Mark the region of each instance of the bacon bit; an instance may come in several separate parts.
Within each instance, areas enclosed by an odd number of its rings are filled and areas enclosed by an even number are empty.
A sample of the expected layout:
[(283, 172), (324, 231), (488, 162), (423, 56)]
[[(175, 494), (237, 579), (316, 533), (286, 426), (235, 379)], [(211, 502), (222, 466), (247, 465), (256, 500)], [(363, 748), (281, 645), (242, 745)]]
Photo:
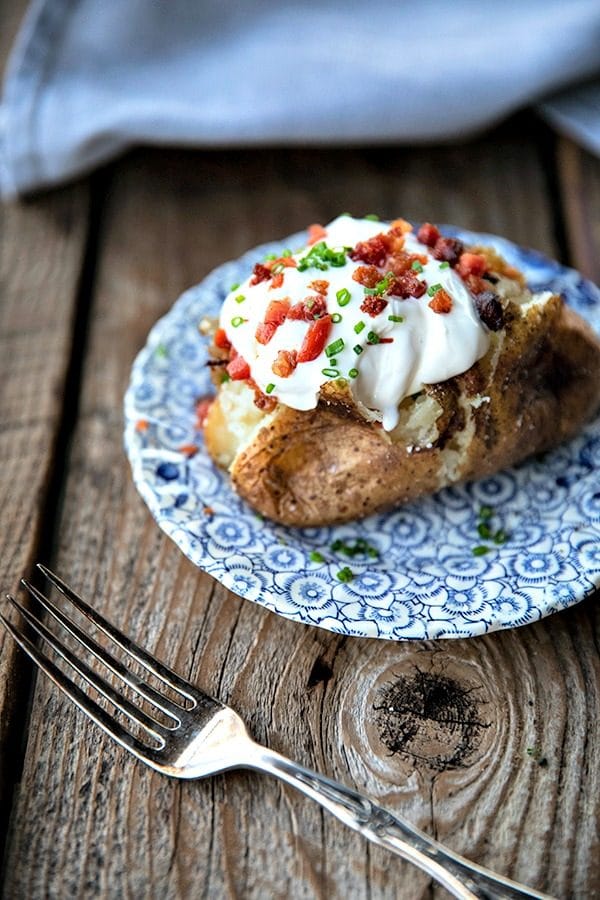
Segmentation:
[(381, 337), (380, 336), (379, 341), (380, 344), (385, 343), (390, 343), (394, 342), (394, 338), (392, 337)]
[(386, 293), (392, 296), (396, 296), (405, 299), (409, 297), (421, 297), (425, 292), (427, 288), (426, 282), (418, 279), (414, 273), (410, 270), (393, 279), (388, 286)]
[(193, 444), (189, 444), (187, 445), (183, 445), (179, 448), (179, 452), (185, 455), (186, 457), (191, 458), (196, 455), (199, 449), (197, 445)]
[(138, 419), (135, 425), (135, 430), (138, 432), (146, 432), (149, 427), (149, 422), (144, 419)]
[(207, 505), (206, 504), (203, 508), (203, 510), (204, 514), (208, 516), (213, 516), (215, 512), (213, 508)]
[(297, 359), (298, 353), (294, 350), (290, 351), (284, 350), (280, 350), (272, 366), (272, 372), (280, 377), (285, 378), (289, 377), (295, 369), (297, 365)]
[(445, 261), (449, 262), (451, 267), (454, 267), (458, 261), (463, 251), (464, 247), (463, 243), (457, 239), (440, 237), (436, 242), (432, 249), (432, 254), (434, 258), (440, 261)]
[(327, 311), (327, 304), (324, 296), (318, 295), (313, 297), (309, 295), (305, 300), (293, 305), (290, 309), (287, 317), (292, 320), (297, 320), (311, 322), (316, 319), (323, 317)]
[(468, 252), (463, 252), (460, 257), (456, 269), (457, 273), (463, 278), (469, 275), (483, 276), (487, 269), (487, 262), (484, 256), (480, 254)]
[(277, 272), (272, 277), (272, 282), (268, 289), (275, 289), (280, 288), (283, 284), (284, 276), (284, 272)]
[(280, 257), (268, 263), (268, 267), (271, 269), (278, 266), (282, 266), (287, 268), (292, 267), (297, 267), (297, 262), (291, 257)]
[(214, 343), (216, 347), (222, 349), (227, 350), (231, 348), (231, 343), (228, 339), (225, 330), (222, 328), (218, 328), (215, 333), (214, 338)]
[(448, 293), (443, 289), (438, 289), (428, 305), (435, 313), (446, 314), (450, 312), (452, 308), (452, 299)]
[(254, 390), (254, 403), (256, 407), (266, 412), (270, 412), (274, 410), (278, 402), (276, 398), (264, 394), (256, 384), (250, 379), (249, 383), (250, 383)]
[(388, 262), (389, 268), (394, 274), (399, 276), (411, 270), (413, 263), (418, 262), (424, 265), (427, 263), (427, 256), (423, 254), (411, 254), (404, 252), (394, 255)]
[(276, 325), (262, 322), (258, 324), (255, 334), (255, 338), (257, 342), (263, 345), (268, 344), (274, 335), (277, 329)]
[(368, 240), (363, 242), (358, 242), (349, 255), (353, 261), (362, 261), (369, 265), (374, 265), (383, 266), (387, 257), (389, 250), (389, 240), (385, 234), (379, 234)]
[(430, 223), (426, 222), (421, 225), (417, 232), (417, 239), (422, 243), (428, 246), (433, 247), (438, 239), (440, 238), (440, 233), (437, 227)]
[(285, 321), (290, 308), (289, 300), (286, 298), (281, 300), (274, 300), (270, 302), (266, 310), (264, 322), (258, 325), (255, 334), (256, 340), (263, 345), (269, 343), (275, 333), (276, 329)]
[(214, 397), (206, 397), (198, 399), (195, 406), (196, 418), (196, 423), (198, 428), (203, 429), (211, 406), (214, 401)]
[(250, 377), (250, 368), (248, 364), (241, 355), (235, 353), (227, 366), (227, 371), (232, 380), (244, 380)]
[(488, 290), (489, 284), (477, 275), (473, 274), (470, 274), (463, 278), (466, 285), (472, 293), (476, 295)]
[(327, 231), (319, 224), (313, 224), (308, 227), (308, 239), (307, 243), (309, 247), (310, 246), (316, 243), (325, 239), (327, 235)]
[(403, 234), (411, 232), (413, 230), (413, 226), (408, 222), (402, 218), (395, 219), (391, 223), (391, 230), (399, 232)]
[(378, 282), (382, 279), (382, 275), (378, 269), (372, 265), (367, 266), (360, 266), (352, 273), (352, 278), (360, 284), (369, 288), (374, 288)]
[(271, 273), (270, 269), (266, 266), (260, 263), (256, 263), (253, 268), (253, 276), (249, 283), (252, 286), (256, 285), (271, 278)]
[(366, 313), (372, 317), (375, 317), (381, 313), (389, 303), (383, 297), (367, 295), (360, 306), (361, 311)]
[(329, 281), (325, 280), (319, 280), (317, 279), (308, 284), (308, 289), (312, 290), (321, 295), (326, 295), (328, 291), (329, 285)]
[(331, 329), (332, 321), (330, 315), (326, 315), (321, 318), (317, 319), (311, 323), (309, 327), (297, 356), (297, 362), (299, 363), (311, 361), (317, 358), (323, 350), (327, 341)]
[(504, 311), (498, 295), (492, 291), (487, 290), (476, 295), (475, 303), (478, 313), (483, 323), (492, 331), (499, 331), (504, 325)]

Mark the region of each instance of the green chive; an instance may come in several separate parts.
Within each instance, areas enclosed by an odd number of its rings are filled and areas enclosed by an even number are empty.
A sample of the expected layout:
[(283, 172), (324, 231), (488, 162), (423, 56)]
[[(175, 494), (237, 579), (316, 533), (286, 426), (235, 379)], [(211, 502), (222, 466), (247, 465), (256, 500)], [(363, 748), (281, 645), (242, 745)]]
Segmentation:
[(445, 261), (441, 263), (439, 267), (441, 269), (446, 269), (450, 268), (450, 263), (447, 261)]
[(349, 377), (353, 379), (357, 377), (359, 373), (357, 369), (353, 368), (349, 370), (348, 375)]
[(489, 525), (482, 521), (478, 526), (477, 530), (479, 535), (484, 539), (489, 539), (493, 536)]
[(231, 380), (230, 376), (227, 372), (223, 372), (221, 376), (221, 384), (223, 384)]
[(234, 316), (231, 321), (231, 325), (234, 327), (238, 327), (243, 323), (247, 321), (247, 320), (240, 316)]
[(339, 364), (338, 363), (337, 359), (334, 359), (332, 358), (328, 360), (329, 362), (331, 367), (335, 367)]
[(338, 323), (342, 321), (342, 318), (341, 314), (337, 313), (332, 313), (331, 318), (332, 322), (337, 324)]
[(326, 347), (325, 352), (328, 357), (332, 357), (343, 350), (345, 345), (343, 338), (339, 338), (333, 342)]
[(503, 529), (499, 529), (493, 536), (494, 543), (499, 544), (503, 544), (508, 540), (509, 536)]
[(437, 293), (437, 291), (442, 289), (442, 285), (438, 283), (437, 284), (431, 285), (427, 290), (427, 294), (432, 297)]
[(345, 288), (343, 288), (336, 292), (336, 297), (339, 305), (343, 307), (347, 305), (351, 299), (351, 294), (349, 290)]
[(264, 257), (265, 261), (272, 261), (278, 258), (276, 253), (269, 253)]
[(421, 273), (419, 272), (423, 272), (423, 267), (419, 260), (415, 260), (412, 264), (411, 268), (415, 271)]
[(363, 217), (367, 220), (372, 221), (379, 221), (380, 217), (376, 214), (368, 214)]
[(331, 368), (325, 368), (322, 370), (322, 374), (330, 378), (335, 378), (339, 377), (341, 373), (337, 369)]
[(158, 357), (163, 358), (167, 357), (168, 355), (168, 351), (165, 345), (160, 343), (157, 347), (155, 352)]
[(245, 295), (242, 294), (235, 296), (235, 302), (239, 304), (240, 303), (242, 303), (246, 298), (245, 299)]
[(402, 316), (390, 315), (389, 314), (388, 319), (388, 320), (395, 323), (402, 323), (404, 322), (404, 318)]
[(267, 394), (271, 394), (275, 388), (275, 384), (274, 383), (270, 383), (266, 386), (265, 390)]
[(281, 255), (282, 258), (288, 258), (292, 256), (292, 252), (291, 249), (284, 249)]
[(357, 323), (354, 327), (354, 329), (355, 333), (359, 334), (365, 327), (365, 323), (361, 321)]
[(230, 292), (234, 292), (233, 291), (238, 289), (240, 285), (240, 283), (235, 283), (230, 286)]
[(363, 351), (364, 348), (360, 345), (359, 346), (358, 344), (353, 347), (354, 352), (358, 355), (360, 355)]
[(316, 563), (320, 563), (325, 561), (325, 558), (320, 552), (316, 551), (312, 551), (309, 555), (309, 557), (311, 561)]
[(346, 566), (336, 573), (338, 580), (344, 583), (347, 583), (353, 580), (354, 575), (351, 569), (347, 566)]
[(479, 518), (483, 520), (487, 520), (491, 518), (493, 514), (493, 509), (489, 506), (482, 506), (479, 511)]
[(378, 344), (380, 339), (378, 335), (374, 332), (370, 331), (367, 336), (367, 339), (368, 343), (373, 344)]
[(475, 556), (481, 556), (486, 554), (489, 552), (490, 548), (484, 545), (480, 545), (472, 548), (472, 554)]

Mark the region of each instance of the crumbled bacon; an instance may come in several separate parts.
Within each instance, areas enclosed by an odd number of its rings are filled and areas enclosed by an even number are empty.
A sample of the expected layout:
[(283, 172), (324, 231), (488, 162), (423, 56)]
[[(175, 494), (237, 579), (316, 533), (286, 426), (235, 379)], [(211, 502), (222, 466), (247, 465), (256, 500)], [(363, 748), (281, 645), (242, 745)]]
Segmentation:
[(283, 284), (284, 276), (284, 272), (278, 272), (272, 275), (272, 282), (269, 289), (275, 289), (280, 288)]
[(487, 262), (484, 256), (480, 254), (469, 252), (463, 252), (460, 257), (456, 269), (457, 273), (463, 278), (469, 275), (483, 276), (487, 268)]
[(321, 295), (307, 297), (302, 301), (293, 305), (289, 310), (288, 314), (288, 318), (292, 320), (311, 321), (320, 318), (326, 314), (327, 310), (327, 305), (325, 297)]
[(488, 290), (489, 284), (482, 278), (474, 274), (469, 274), (463, 278), (465, 284), (472, 293), (476, 295)]
[(372, 265), (367, 266), (360, 266), (353, 272), (352, 277), (353, 279), (362, 285), (369, 288), (374, 288), (378, 282), (382, 279), (382, 275), (378, 269)]
[(260, 263), (256, 263), (253, 268), (253, 274), (249, 284), (252, 286), (256, 285), (271, 278), (271, 272), (268, 267)]
[(293, 372), (297, 365), (297, 352), (294, 350), (289, 351), (285, 350), (280, 350), (275, 360), (272, 365), (272, 372), (280, 377), (285, 378), (289, 377)]
[(419, 279), (413, 272), (409, 270), (403, 274), (392, 279), (389, 284), (386, 293), (390, 295), (402, 298), (415, 297), (421, 297), (425, 292), (427, 288), (426, 282)]
[(452, 299), (448, 293), (444, 289), (440, 288), (434, 295), (428, 305), (435, 313), (446, 314), (450, 312), (452, 308)]
[(368, 240), (363, 242), (358, 242), (349, 255), (353, 261), (362, 261), (369, 265), (374, 265), (383, 266), (387, 257), (389, 250), (389, 242), (384, 234), (379, 234)]
[(432, 254), (436, 260), (448, 262), (452, 268), (455, 266), (459, 259), (464, 247), (463, 243), (459, 239), (439, 237), (432, 249)]
[(289, 257), (281, 257), (276, 259), (269, 263), (270, 270), (280, 266), (287, 268), (292, 267), (297, 267), (297, 262), (293, 258), (288, 256)]
[(329, 285), (329, 281), (317, 279), (318, 280), (314, 280), (308, 284), (308, 289), (315, 291), (317, 294), (326, 295), (328, 291)]
[(382, 297), (373, 295), (367, 295), (360, 306), (361, 311), (373, 317), (375, 317), (381, 313), (388, 304), (388, 301)]
[(243, 357), (236, 352), (235, 349), (232, 349), (232, 357), (227, 366), (227, 372), (232, 380), (244, 380), (250, 377), (250, 367)]
[(438, 239), (440, 238), (440, 233), (437, 227), (430, 223), (426, 222), (421, 225), (417, 232), (417, 239), (422, 243), (428, 246), (433, 247)]
[(308, 237), (307, 244), (310, 246), (316, 243), (325, 239), (327, 235), (326, 229), (322, 225), (318, 224), (313, 224), (308, 227)]
[(475, 304), (479, 315), (483, 323), (492, 331), (499, 331), (504, 325), (504, 311), (498, 295), (492, 291), (487, 290), (478, 294), (475, 299)]
[(276, 332), (277, 326), (273, 324), (263, 322), (258, 324), (255, 334), (255, 338), (257, 342), (263, 345), (268, 344)]
[(214, 338), (214, 343), (216, 347), (222, 349), (227, 350), (231, 348), (231, 343), (228, 339), (225, 330), (222, 328), (218, 328), (215, 333)]
[(413, 231), (413, 226), (408, 222), (401, 218), (391, 221), (391, 231), (403, 234)]
[(274, 300), (269, 303), (265, 315), (264, 321), (258, 325), (255, 334), (256, 340), (263, 345), (269, 343), (276, 330), (286, 319), (290, 306), (289, 300), (287, 298), (280, 300)]
[(427, 256), (423, 254), (413, 254), (402, 252), (393, 256), (388, 261), (389, 269), (396, 275), (401, 275), (412, 269), (413, 263), (418, 262), (422, 265), (427, 264)]
[(315, 320), (310, 324), (299, 351), (297, 358), (298, 363), (311, 361), (317, 358), (323, 350), (329, 335), (332, 324), (331, 316), (326, 315)]
[(256, 383), (252, 378), (248, 378), (247, 381), (248, 385), (254, 390), (254, 404), (260, 409), (266, 412), (271, 412), (277, 405), (277, 399), (263, 393)]
[(215, 397), (203, 397), (196, 401), (195, 410), (197, 423), (197, 427), (201, 429), (204, 428), (210, 407), (214, 401)]

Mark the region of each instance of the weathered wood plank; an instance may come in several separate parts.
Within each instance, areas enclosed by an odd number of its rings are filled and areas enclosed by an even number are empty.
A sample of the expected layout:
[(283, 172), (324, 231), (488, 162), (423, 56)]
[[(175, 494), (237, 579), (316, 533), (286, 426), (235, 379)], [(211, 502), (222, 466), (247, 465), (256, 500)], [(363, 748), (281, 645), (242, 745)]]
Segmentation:
[(562, 201), (565, 212), (565, 221), (572, 264), (587, 277), (600, 285), (600, 165), (598, 160), (564, 137), (558, 141), (557, 158), (558, 172)]
[[(258, 740), (367, 792), (470, 856), (559, 896), (588, 897), (598, 887), (597, 846), (593, 818), (598, 790), (598, 620), (592, 602), (531, 627), (468, 641), (400, 644), (346, 639), (285, 621), (235, 597), (194, 569), (156, 528), (133, 489), (121, 448), (121, 402), (131, 362), (149, 327), (184, 287), (198, 280), (214, 265), (251, 245), (345, 210), (448, 221), (497, 232), (553, 253), (552, 222), (539, 163), (532, 141), (505, 131), (465, 147), (415, 151), (138, 154), (119, 166), (110, 194), (79, 422), (71, 455), (57, 565), (108, 614), (182, 672), (241, 711)], [(8, 897), (252, 897), (413, 898), (431, 896), (428, 879), (323, 816), (315, 806), (266, 778), (237, 773), (194, 784), (175, 784), (142, 769), (85, 723), (45, 682), (39, 682), (8, 861)], [(412, 700), (410, 740), (396, 716), (380, 711), (390, 687)], [(446, 728), (435, 711), (440, 707), (457, 709), (454, 726)], [(547, 766), (527, 754), (527, 747), (541, 747)]]
[[(30, 569), (38, 542), (44, 496), (54, 464), (54, 447), (62, 408), (78, 280), (82, 263), (87, 223), (87, 190), (81, 186), (28, 203), (0, 206), (0, 453), (2, 472), (0, 501), (3, 522), (0, 537), (0, 580), (3, 590), (15, 589), (19, 578)], [(9, 800), (9, 781), (20, 750), (21, 735), (15, 732), (15, 709), (27, 702), (21, 691), (24, 659), (4, 630), (0, 628), (0, 809), (4, 820)]]

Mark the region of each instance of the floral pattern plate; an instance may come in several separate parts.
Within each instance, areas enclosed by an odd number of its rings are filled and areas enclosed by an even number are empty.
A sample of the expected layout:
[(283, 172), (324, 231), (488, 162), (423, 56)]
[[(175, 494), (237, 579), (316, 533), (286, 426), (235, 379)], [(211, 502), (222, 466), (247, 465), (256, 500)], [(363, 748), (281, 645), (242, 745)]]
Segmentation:
[[(203, 449), (194, 408), (196, 399), (211, 391), (205, 342), (196, 327), (204, 315), (216, 315), (232, 283), (241, 281), (266, 253), (306, 243), (302, 234), (253, 250), (213, 271), (201, 284), (188, 290), (155, 326), (134, 364), (125, 401), (125, 443), (135, 483), (158, 523), (192, 561), (237, 594), (290, 619), (343, 634), (400, 640), (468, 637), (529, 623), (580, 601), (600, 584), (600, 418), (588, 425), (576, 439), (550, 453), (492, 477), (446, 489), (400, 509), (341, 526), (292, 530), (259, 518), (231, 489), (227, 475), (215, 467)], [(447, 228), (443, 230), (470, 243), (489, 243), (524, 272), (532, 289), (558, 292), (600, 332), (600, 290), (575, 272), (534, 252), (493, 236)], [(492, 530), (503, 529), (509, 536), (504, 544), (480, 537), (481, 508), (493, 509)], [(359, 538), (378, 551), (376, 557), (358, 554), (351, 559), (331, 547), (336, 541), (353, 546)], [(337, 574), (347, 565), (353, 574), (351, 582), (340, 581)], [(317, 563), (310, 557), (316, 552), (325, 558)], [(473, 550), (478, 546), (490, 546), (487, 552)]]

